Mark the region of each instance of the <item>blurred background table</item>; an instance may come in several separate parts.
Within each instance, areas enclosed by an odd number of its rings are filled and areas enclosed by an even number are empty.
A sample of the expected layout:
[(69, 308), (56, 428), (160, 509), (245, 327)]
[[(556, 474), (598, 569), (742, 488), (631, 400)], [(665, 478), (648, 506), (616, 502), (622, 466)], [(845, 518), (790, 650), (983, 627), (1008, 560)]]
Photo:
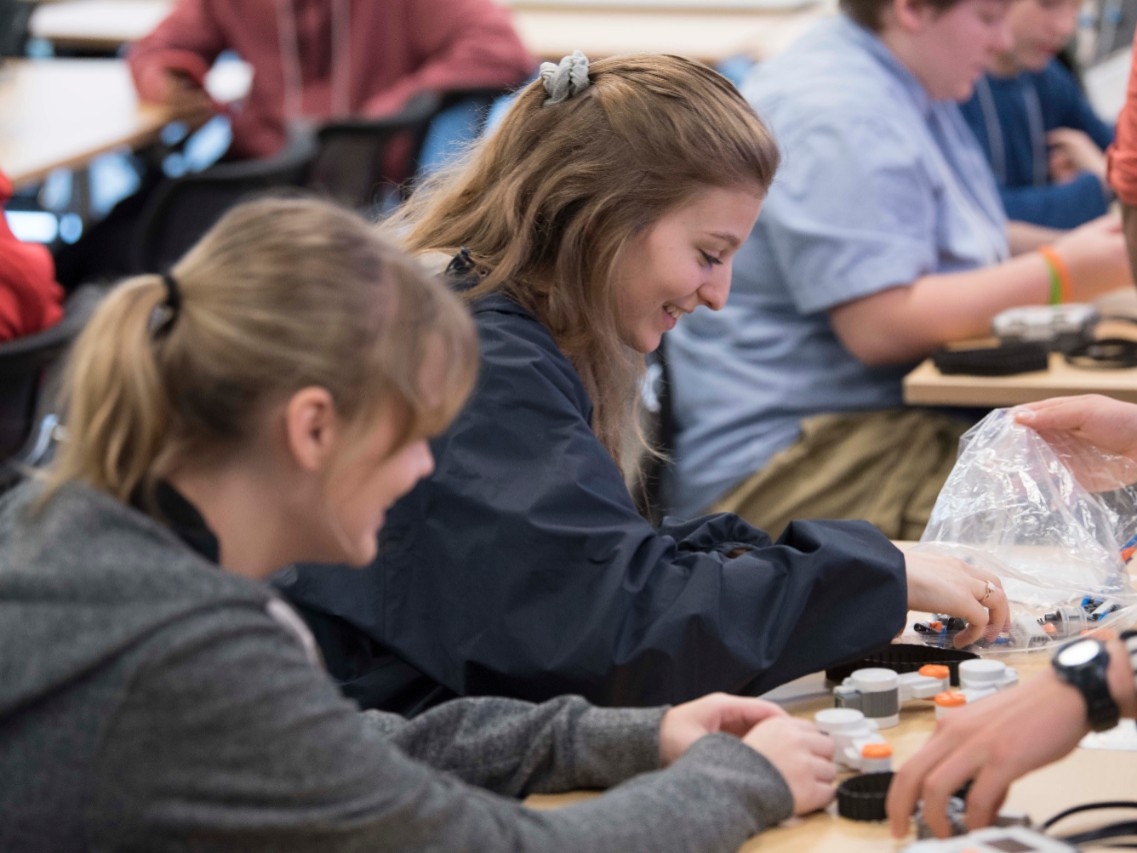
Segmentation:
[[(167, 107), (139, 102), (124, 61), (115, 59), (44, 59), (40, 60), (7, 60), (0, 69), (0, 166), (18, 188), (41, 180), (57, 168), (82, 168), (100, 154), (123, 148), (139, 149), (156, 141), (166, 124), (185, 118)], [(211, 94), (220, 102), (231, 102), (245, 95), (251, 78), (245, 63), (231, 62), (217, 65), (205, 82)]]
[(56, 0), (38, 3), (29, 20), (29, 36), (50, 42), (58, 50), (113, 54), (125, 44), (142, 37), (152, 30), (173, 6), (172, 0)]
[(612, 55), (634, 53), (673, 53), (713, 64), (740, 54), (759, 61), (780, 51), (813, 22), (837, 9), (835, 0), (770, 0), (766, 2), (717, 0), (670, 2), (663, 0), (636, 3), (631, 0), (507, 0), (517, 29), (530, 50), (542, 59), (556, 60), (578, 48), (592, 59)]
[(0, 71), (0, 165), (17, 187), (44, 179), (53, 169), (82, 167), (99, 154), (123, 147), (137, 148), (155, 141), (163, 127), (176, 117), (166, 107), (139, 103), (124, 61), (116, 60), (74, 59), (49, 59), (45, 60), (7, 60)]
[(1007, 376), (989, 377), (942, 373), (927, 359), (904, 378), (904, 401), (910, 405), (925, 405), (993, 408), (1016, 405), (1057, 396), (1098, 393), (1137, 404), (1137, 368), (1109, 369), (1090, 369), (1074, 367), (1066, 363), (1060, 353), (1050, 353), (1050, 369)]
[[(511, 9), (515, 25), (530, 50), (540, 58), (556, 60), (578, 48), (593, 59), (611, 55), (633, 53), (672, 53), (691, 57), (711, 64), (740, 54), (759, 60), (780, 51), (813, 21), (836, 10), (836, 0), (668, 0), (498, 0)], [(50, 42), (61, 50), (112, 51), (146, 34), (167, 14), (174, 0), (56, 0), (38, 3), (30, 22), (30, 35)]]
[[(941, 373), (928, 358), (905, 377), (903, 383), (904, 401), (910, 405), (977, 407), (999, 407), (1016, 405), (1056, 396), (1098, 393), (1130, 402), (1137, 402), (1137, 368), (1071, 367), (1059, 353), (1051, 353), (1048, 370), (993, 377)], [(1137, 318), (1137, 293), (1130, 287), (1104, 296), (1095, 303), (1104, 318), (1113, 315)], [(1096, 338), (1115, 337), (1137, 340), (1137, 323), (1104, 319), (1096, 328)]]

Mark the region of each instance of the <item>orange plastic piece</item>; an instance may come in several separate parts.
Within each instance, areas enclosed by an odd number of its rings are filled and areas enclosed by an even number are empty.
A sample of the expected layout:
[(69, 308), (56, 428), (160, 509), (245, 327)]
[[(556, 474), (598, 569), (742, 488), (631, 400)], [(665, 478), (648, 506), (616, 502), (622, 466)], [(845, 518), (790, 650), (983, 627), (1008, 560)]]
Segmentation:
[(938, 620), (932, 620), (927, 623), (928, 627), (935, 631), (939, 631), (943, 629), (943, 625), (942, 621)]
[(1055, 626), (1051, 623), (1047, 623), (1042, 626), (1044, 632), (1051, 635), (1055, 634), (1057, 630)]
[(961, 692), (955, 691), (946, 691), (938, 694), (934, 697), (934, 701), (937, 706), (947, 708), (960, 707), (966, 704), (966, 697)]
[(947, 679), (950, 675), (950, 668), (941, 664), (927, 664), (918, 669), (919, 674), (926, 677), (938, 679)]
[(868, 743), (863, 746), (861, 752), (862, 758), (871, 759), (877, 759), (888, 758), (892, 756), (892, 750), (890, 745), (886, 743)]

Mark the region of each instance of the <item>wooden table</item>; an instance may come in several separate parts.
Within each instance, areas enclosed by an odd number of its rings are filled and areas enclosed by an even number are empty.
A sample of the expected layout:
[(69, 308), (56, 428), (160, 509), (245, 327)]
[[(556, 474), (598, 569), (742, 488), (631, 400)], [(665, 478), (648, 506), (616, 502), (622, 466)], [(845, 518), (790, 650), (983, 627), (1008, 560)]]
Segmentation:
[[(1131, 799), (1137, 792), (1137, 751), (1127, 751), (1078, 748), (1063, 760), (1027, 775), (1014, 784), (1003, 809), (1028, 813), (1037, 824), (1070, 805), (1097, 800)], [(740, 849), (745, 853), (873, 853), (901, 849), (892, 840), (886, 823), (860, 823), (837, 817), (834, 804), (829, 809), (803, 818), (795, 818), (752, 839)], [(881, 731), (894, 751), (894, 766), (898, 767), (926, 741), (934, 726), (934, 710), (930, 703), (916, 700), (902, 706), (900, 725)], [(831, 696), (824, 686), (822, 676), (818, 674), (789, 684), (769, 695), (787, 707), (794, 715), (811, 720), (817, 711), (833, 706)], [(1044, 651), (1015, 653), (1000, 659), (1017, 669), (1022, 681), (1049, 667), (1049, 655)], [(595, 795), (581, 792), (567, 795), (530, 797), (526, 803), (537, 808), (559, 807)], [(1100, 815), (1080, 821), (1063, 822), (1063, 832), (1096, 825)]]
[(690, 57), (711, 64), (741, 54), (761, 60), (782, 50), (813, 22), (837, 9), (835, 0), (765, 5), (747, 10), (737, 8), (740, 3), (657, 3), (605, 2), (601, 0), (579, 3), (567, 2), (559, 3), (510, 0), (514, 23), (529, 49), (541, 59), (557, 60), (578, 48), (592, 59), (613, 55), (633, 53), (671, 53)]

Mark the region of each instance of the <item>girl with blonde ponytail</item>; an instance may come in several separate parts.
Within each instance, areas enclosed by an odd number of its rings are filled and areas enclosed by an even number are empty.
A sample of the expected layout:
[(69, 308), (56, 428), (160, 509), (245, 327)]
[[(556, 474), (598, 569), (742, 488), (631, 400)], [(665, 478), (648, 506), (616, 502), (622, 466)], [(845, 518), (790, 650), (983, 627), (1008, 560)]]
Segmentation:
[[(30, 481), (5, 497), (0, 514), (0, 849), (25, 851), (118, 850), (238, 851), (479, 850), (731, 850), (765, 825), (828, 800), (833, 772), (828, 739), (763, 700), (716, 696), (667, 709), (599, 710), (575, 696), (536, 706), (511, 700), (462, 698), (409, 722), (392, 714), (358, 711), (321, 671), (314, 641), (297, 614), (262, 581), (296, 559), (367, 563), (388, 507), (434, 465), (426, 439), (446, 427), (472, 388), (476, 366), (474, 326), (460, 301), (354, 214), (319, 201), (258, 201), (229, 212), (169, 273), (125, 281), (101, 306), (69, 359), (67, 440), (45, 481)], [(669, 770), (578, 808), (530, 813), (511, 798), (531, 792), (603, 787), (671, 763)]]

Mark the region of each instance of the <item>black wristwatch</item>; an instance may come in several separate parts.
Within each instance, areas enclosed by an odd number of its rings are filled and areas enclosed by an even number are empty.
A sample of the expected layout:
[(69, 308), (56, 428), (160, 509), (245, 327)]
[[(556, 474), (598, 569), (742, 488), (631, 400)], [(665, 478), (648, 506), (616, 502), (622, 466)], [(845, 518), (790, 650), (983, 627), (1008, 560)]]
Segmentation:
[(1119, 707), (1109, 692), (1107, 674), (1111, 656), (1104, 644), (1096, 639), (1084, 637), (1065, 644), (1053, 655), (1052, 664), (1059, 678), (1078, 689), (1086, 703), (1088, 719), (1094, 731), (1104, 731), (1115, 727), (1119, 720)]

